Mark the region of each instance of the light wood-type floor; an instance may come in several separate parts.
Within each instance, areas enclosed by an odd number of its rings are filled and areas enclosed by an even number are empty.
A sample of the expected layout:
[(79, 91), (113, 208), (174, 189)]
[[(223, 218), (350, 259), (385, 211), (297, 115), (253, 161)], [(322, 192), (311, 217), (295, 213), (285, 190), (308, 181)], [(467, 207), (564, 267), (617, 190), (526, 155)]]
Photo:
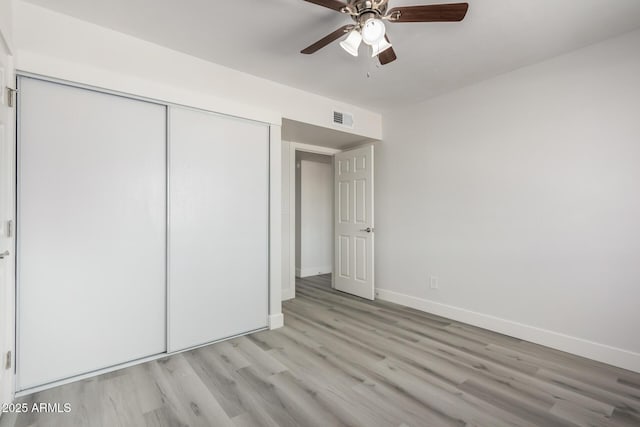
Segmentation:
[(296, 299), (284, 303), (285, 328), (258, 333), (52, 389), (23, 398), (20, 402), (71, 402), (71, 414), (4, 414), (1, 426), (294, 426), (489, 426), (640, 426), (640, 375), (467, 325), (389, 303), (365, 301), (333, 291), (328, 287), (329, 275), (299, 281)]

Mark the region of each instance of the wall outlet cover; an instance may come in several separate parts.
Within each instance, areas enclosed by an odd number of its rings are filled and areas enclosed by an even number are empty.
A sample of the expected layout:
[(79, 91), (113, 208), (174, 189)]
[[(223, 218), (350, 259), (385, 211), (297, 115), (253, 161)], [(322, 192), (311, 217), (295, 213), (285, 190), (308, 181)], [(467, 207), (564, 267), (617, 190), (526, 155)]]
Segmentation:
[(430, 288), (433, 289), (439, 289), (439, 281), (438, 277), (434, 276), (430, 276), (429, 280)]

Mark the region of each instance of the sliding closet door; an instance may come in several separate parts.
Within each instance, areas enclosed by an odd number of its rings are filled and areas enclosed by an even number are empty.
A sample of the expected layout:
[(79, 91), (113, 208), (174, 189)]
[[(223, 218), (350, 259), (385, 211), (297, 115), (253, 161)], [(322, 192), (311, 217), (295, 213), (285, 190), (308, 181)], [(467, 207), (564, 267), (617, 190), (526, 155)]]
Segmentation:
[(267, 326), (268, 286), (268, 170), (269, 127), (265, 125), (188, 109), (170, 108), (169, 166), (169, 313), (169, 352), (202, 344)]
[(166, 107), (154, 104), (29, 78), (21, 78), (19, 84), (19, 111), (18, 324), (18, 389), (24, 389), (163, 352), (166, 348), (165, 322), (166, 162)]

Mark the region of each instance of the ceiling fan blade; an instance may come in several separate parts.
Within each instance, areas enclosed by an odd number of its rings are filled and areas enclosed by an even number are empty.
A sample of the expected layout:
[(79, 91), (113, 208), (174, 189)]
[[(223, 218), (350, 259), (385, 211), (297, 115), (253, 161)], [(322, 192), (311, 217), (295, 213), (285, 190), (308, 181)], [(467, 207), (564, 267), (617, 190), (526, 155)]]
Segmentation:
[(390, 22), (398, 22), (402, 23), (409, 22), (458, 22), (463, 20), (468, 9), (468, 3), (456, 3), (452, 4), (447, 4), (427, 5), (399, 7), (393, 8), (387, 12)]
[[(397, 59), (395, 52), (392, 47), (391, 47), (378, 54), (378, 58), (380, 62), (381, 65), (385, 65), (394, 61)], [(385, 36), (386, 40), (390, 43), (389, 37)]]
[(326, 46), (344, 35), (353, 28), (353, 25), (345, 25), (332, 33), (323, 38), (301, 51), (302, 54), (312, 54)]
[(304, 0), (311, 3), (312, 3), (332, 9), (339, 12), (345, 7), (348, 5), (338, 0)]

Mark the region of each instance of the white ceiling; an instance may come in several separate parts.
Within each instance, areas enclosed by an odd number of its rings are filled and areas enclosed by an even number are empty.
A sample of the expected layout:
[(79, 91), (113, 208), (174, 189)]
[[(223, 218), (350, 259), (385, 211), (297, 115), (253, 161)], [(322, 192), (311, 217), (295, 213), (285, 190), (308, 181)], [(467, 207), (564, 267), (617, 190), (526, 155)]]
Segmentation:
[[(295, 87), (380, 111), (400, 105), (417, 102), (455, 89), (640, 27), (640, 0), (471, 0), (467, 18), (461, 23), (428, 23), (388, 24), (388, 32), (398, 57), (398, 61), (380, 68), (362, 50), (359, 58), (352, 58), (335, 43), (310, 56), (298, 54), (300, 50), (350, 21), (349, 16), (300, 0), (27, 0), (33, 3), (223, 65)], [(391, 6), (439, 2), (431, 0), (390, 0)]]

